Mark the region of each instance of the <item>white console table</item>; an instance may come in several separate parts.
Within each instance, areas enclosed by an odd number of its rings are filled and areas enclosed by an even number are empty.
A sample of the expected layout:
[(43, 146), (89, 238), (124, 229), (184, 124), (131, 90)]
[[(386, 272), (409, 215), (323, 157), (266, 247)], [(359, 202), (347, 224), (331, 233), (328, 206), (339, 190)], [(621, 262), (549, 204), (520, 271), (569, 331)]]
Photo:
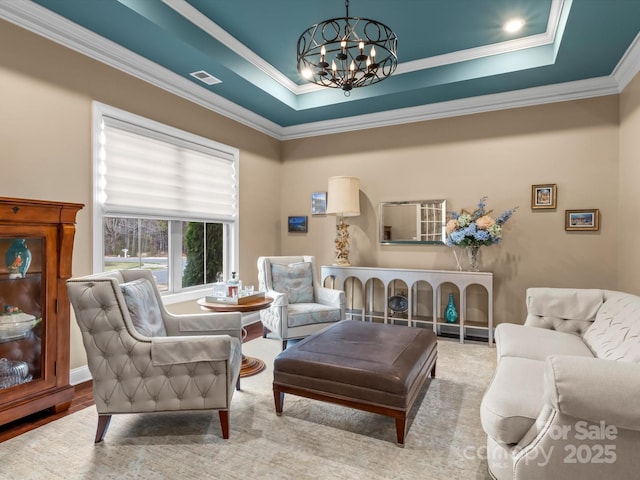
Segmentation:
[[(326, 279), (330, 282), (329, 286), (334, 287), (337, 280), (341, 289), (345, 289), (346, 282), (350, 279), (358, 279), (362, 286), (362, 309), (347, 308), (347, 318), (374, 319), (381, 319), (386, 323), (393, 323), (399, 319), (405, 320), (408, 326), (415, 326), (419, 323), (431, 325), (435, 333), (439, 334), (442, 326), (457, 328), (461, 344), (463, 344), (467, 328), (487, 330), (489, 347), (493, 344), (493, 274), (489, 272), (473, 272), (363, 267), (321, 266), (321, 282), (324, 286)], [(487, 291), (487, 322), (470, 322), (466, 320), (467, 306), (467, 288), (471, 285), (480, 285)], [(458, 288), (460, 296), (458, 312), (460, 318), (454, 323), (449, 323), (439, 316), (441, 309), (441, 286), (446, 283), (451, 283)], [(390, 316), (388, 305), (389, 291), (393, 292), (396, 280), (405, 282), (407, 288), (408, 310), (403, 317)], [(432, 289), (432, 317), (416, 316), (416, 306), (414, 300), (417, 284), (422, 281), (429, 284)], [(384, 307), (382, 312), (375, 312), (373, 307), (374, 285), (373, 279), (378, 279), (384, 287)], [(369, 288), (368, 306), (364, 288)], [(351, 306), (355, 300), (351, 297)], [(355, 294), (352, 288), (351, 296)]]

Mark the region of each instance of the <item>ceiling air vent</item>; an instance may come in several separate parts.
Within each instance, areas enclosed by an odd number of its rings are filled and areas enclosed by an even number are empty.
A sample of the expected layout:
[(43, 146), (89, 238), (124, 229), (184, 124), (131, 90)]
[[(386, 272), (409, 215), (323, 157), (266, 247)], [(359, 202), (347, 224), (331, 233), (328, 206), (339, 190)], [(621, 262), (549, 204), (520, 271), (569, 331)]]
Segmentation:
[(198, 79), (208, 85), (212, 85), (217, 84), (222, 82), (221, 80), (213, 76), (207, 72), (203, 70), (202, 70), (190, 73), (190, 75)]

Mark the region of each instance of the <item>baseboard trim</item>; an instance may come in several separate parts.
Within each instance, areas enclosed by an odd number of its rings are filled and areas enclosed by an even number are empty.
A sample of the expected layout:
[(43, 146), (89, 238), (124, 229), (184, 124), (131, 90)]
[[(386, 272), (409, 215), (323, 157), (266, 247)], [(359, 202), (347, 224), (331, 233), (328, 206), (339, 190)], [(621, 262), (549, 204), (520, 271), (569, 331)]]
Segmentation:
[(87, 365), (75, 368), (70, 371), (70, 384), (75, 386), (76, 385), (92, 380), (92, 377)]

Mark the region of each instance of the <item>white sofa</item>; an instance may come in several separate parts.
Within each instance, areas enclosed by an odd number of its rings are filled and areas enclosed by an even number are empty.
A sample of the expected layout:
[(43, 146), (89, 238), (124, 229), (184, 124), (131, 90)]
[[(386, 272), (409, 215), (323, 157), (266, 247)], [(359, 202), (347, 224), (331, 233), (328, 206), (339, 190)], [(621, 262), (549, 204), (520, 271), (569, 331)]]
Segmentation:
[(496, 329), (497, 369), (481, 403), (481, 422), (487, 437), (487, 455), (490, 474), (499, 480), (512, 479), (640, 479), (640, 296), (606, 290), (585, 289), (529, 288), (526, 297), (528, 315), (524, 325), (500, 324)]

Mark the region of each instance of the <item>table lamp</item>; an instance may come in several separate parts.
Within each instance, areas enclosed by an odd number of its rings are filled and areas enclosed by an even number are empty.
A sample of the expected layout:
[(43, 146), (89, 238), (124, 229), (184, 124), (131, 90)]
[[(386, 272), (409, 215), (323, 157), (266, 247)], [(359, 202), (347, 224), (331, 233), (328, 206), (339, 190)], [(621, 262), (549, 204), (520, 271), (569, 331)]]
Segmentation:
[(348, 229), (349, 225), (344, 222), (344, 217), (356, 216), (360, 215), (359, 198), (359, 186), (360, 182), (358, 178), (349, 176), (336, 176), (328, 178), (327, 208), (327, 214), (338, 216), (338, 222), (336, 226), (337, 232), (335, 242), (336, 256), (334, 265), (343, 266), (350, 266), (349, 257), (349, 234)]

